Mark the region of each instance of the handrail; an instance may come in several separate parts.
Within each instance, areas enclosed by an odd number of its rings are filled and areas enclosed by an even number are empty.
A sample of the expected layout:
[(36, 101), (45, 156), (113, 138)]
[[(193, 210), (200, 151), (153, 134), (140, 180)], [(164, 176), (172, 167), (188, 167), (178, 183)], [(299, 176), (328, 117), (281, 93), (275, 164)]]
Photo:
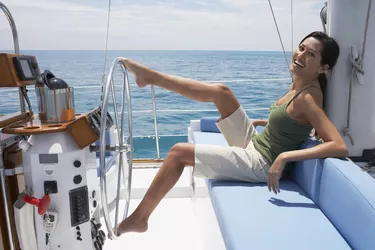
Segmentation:
[(15, 22), (8, 8), (1, 2), (0, 3), (0, 9), (2, 9), (8, 20), (11, 28), (13, 37), (14, 49), (15, 53), (18, 54), (20, 53), (19, 44), (18, 35), (16, 27)]
[[(155, 110), (158, 112), (162, 112), (169, 113), (167, 112), (179, 113), (183, 113), (200, 112), (218, 112), (218, 110), (216, 109), (203, 109), (199, 110), (187, 109), (161, 109), (159, 110)], [(251, 108), (247, 109), (243, 109), (246, 111), (258, 111), (269, 110), (269, 108)], [(140, 110), (136, 111), (133, 111), (133, 113), (149, 113), (154, 111), (152, 110)]]
[[(246, 79), (230, 79), (224, 80), (226, 79), (216, 80), (209, 80), (204, 82), (211, 83), (229, 83), (248, 84), (252, 84), (251, 81), (281, 81), (290, 80), (290, 78), (255, 78), (253, 79), (250, 78)], [(101, 86), (93, 85), (88, 85), (90, 86), (84, 85), (77, 85), (79, 86), (74, 86), (75, 89), (86, 89), (101, 88)], [(131, 86), (137, 86), (137, 84), (128, 84)], [(123, 85), (113, 85), (116, 87), (120, 87)]]
[[(10, 217), (8, 207), (7, 196), (5, 188), (6, 181), (5, 180), (5, 176), (3, 162), (2, 157), (3, 149), (4, 148), (0, 147), (0, 175), (1, 181), (2, 191), (4, 202), (4, 206), (6, 218), (9, 243), (10, 250), (14, 250), (13, 238), (13, 234), (11, 228), (9, 219)], [(20, 53), (18, 36), (16, 27), (15, 22), (8, 8), (1, 2), (0, 3), (0, 9), (2, 9), (4, 13), (7, 18), (11, 28), (13, 37), (14, 49), (15, 53), (18, 54)], [(19, 92), (20, 104), (21, 112), (25, 113), (26, 111), (25, 105), (23, 97), (23, 92), (22, 88), (19, 88)]]
[[(156, 96), (153, 88), (151, 89), (152, 93), (152, 104), (153, 108), (149, 110), (144, 110), (130, 111), (133, 113), (153, 113), (154, 127), (156, 142), (155, 140), (156, 146), (157, 160), (161, 160), (160, 151), (160, 146), (158, 128), (158, 124), (157, 113), (182, 113), (205, 112), (218, 112), (217, 109), (156, 109)], [(244, 108), (245, 111), (265, 111), (269, 110), (269, 108)], [(100, 86), (77, 86), (73, 88), (84, 89), (89, 88), (102, 87)], [(289, 80), (289, 78), (274, 78), (273, 80)], [(113, 90), (115, 86), (116, 87), (122, 86), (113, 84), (111, 86), (112, 91)], [(115, 113), (115, 120), (119, 121), (118, 120), (118, 116), (116, 111)], [(112, 92), (112, 98), (115, 100), (116, 99), (114, 95), (113, 94), (115, 92)], [(129, 86), (138, 86), (135, 84), (130, 84), (128, 83)], [(272, 79), (256, 79), (259, 80), (270, 80)], [(126, 110), (125, 113), (129, 113)], [(242, 78), (241, 80), (238, 81), (242, 81)], [(116, 101), (113, 102), (116, 103)]]
[(1, 190), (3, 198), (3, 203), (5, 214), (6, 223), (8, 234), (8, 235), (10, 250), (14, 250), (13, 237), (13, 233), (11, 228), (10, 217), (10, 212), (8, 208), (8, 197), (6, 189), (6, 185), (5, 170), (3, 160), (3, 147), (4, 146), (0, 145), (0, 172)]
[(157, 156), (157, 160), (160, 160), (160, 155), (159, 138), (157, 122), (157, 118), (156, 103), (155, 91), (154, 86), (151, 86), (152, 97), (153, 113), (154, 123), (154, 127), (156, 143)]
[[(1, 2), (0, 3), (0, 9), (2, 9), (4, 13), (7, 18), (11, 28), (12, 32), (13, 39), (14, 49), (15, 54), (20, 54), (19, 43), (18, 35), (16, 25), (14, 20), (8, 8)], [(24, 90), (25, 87), (21, 87), (19, 88), (20, 108), (22, 113), (26, 112), (26, 109), (24, 99), (24, 93), (27, 93)]]

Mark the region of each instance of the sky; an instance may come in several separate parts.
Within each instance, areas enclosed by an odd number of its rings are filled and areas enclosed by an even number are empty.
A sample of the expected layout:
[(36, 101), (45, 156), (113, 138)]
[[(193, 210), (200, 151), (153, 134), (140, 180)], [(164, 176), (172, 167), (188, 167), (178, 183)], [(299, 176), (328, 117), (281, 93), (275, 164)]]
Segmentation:
[[(108, 46), (108, 50), (251, 50), (278, 51), (282, 49), (270, 9), (268, 0), (165, 0), (161, 1), (153, 0), (111, 0), (111, 10)], [(12, 13), (17, 26), (21, 50), (105, 50), (106, 33), (108, 13), (108, 0), (2, 0)], [(325, 0), (295, 0), (293, 4), (293, 49), (304, 36), (312, 31), (323, 30), (319, 15), (320, 10), (324, 5)], [(292, 50), (291, 25), (291, 5), (290, 0), (271, 0), (286, 51)], [(13, 49), (12, 36), (8, 23), (4, 15), (0, 14), (0, 50)]]

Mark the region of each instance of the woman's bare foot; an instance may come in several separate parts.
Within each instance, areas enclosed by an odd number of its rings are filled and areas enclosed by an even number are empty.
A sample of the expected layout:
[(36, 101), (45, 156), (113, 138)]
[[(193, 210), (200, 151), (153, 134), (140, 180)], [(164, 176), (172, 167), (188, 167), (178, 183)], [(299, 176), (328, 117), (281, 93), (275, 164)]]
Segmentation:
[(142, 65), (131, 60), (127, 59), (123, 59), (123, 61), (127, 69), (134, 74), (137, 85), (141, 88), (154, 83), (156, 80), (157, 72)]
[(143, 233), (141, 232), (146, 232), (148, 228), (148, 225), (147, 221), (138, 219), (133, 216), (129, 216), (129, 217), (122, 221), (119, 225), (117, 229), (117, 232), (118, 236), (124, 233), (132, 232)]

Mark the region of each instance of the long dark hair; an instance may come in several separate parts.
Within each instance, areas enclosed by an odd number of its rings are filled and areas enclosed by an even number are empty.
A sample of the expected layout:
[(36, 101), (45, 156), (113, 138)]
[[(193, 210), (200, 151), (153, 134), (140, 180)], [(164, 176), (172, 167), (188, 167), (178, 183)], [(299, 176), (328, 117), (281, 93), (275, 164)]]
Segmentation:
[[(318, 40), (322, 43), (323, 47), (321, 54), (322, 58), (321, 63), (323, 65), (328, 64), (329, 66), (329, 70), (331, 70), (335, 65), (338, 59), (340, 51), (339, 46), (335, 40), (323, 32), (317, 31), (315, 31), (309, 34), (301, 40), (300, 45), (305, 40), (310, 37), (312, 37)], [(327, 84), (327, 78), (325, 73), (323, 73), (318, 76), (318, 79), (323, 96), (323, 110), (325, 105), (324, 106)]]

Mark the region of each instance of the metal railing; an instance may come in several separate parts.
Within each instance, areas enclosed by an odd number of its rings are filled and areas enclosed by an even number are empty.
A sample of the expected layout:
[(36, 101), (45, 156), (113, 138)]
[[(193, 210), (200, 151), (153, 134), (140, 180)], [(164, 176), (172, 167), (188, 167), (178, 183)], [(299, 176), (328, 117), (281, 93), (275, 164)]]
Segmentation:
[(153, 113), (154, 123), (154, 128), (156, 141), (157, 159), (157, 160), (161, 160), (160, 153), (159, 138), (157, 118), (156, 103), (155, 90), (153, 85), (151, 86), (152, 98)]
[[(159, 134), (158, 119), (157, 115), (161, 113), (188, 113), (211, 112), (218, 112), (217, 109), (157, 109), (157, 97), (155, 93), (155, 88), (151, 85), (152, 103), (152, 109), (148, 109), (132, 111), (132, 113), (152, 113), (153, 115), (154, 132), (156, 148), (156, 152), (157, 156), (156, 160), (161, 161)], [(259, 78), (255, 79), (230, 79), (226, 80), (206, 81), (204, 82), (218, 83), (222, 82), (244, 84), (251, 84), (248, 82), (269, 81), (283, 81), (290, 80), (290, 78)], [(88, 89), (101, 88), (101, 86), (92, 85), (90, 86), (74, 86), (75, 89)], [(270, 108), (244, 108), (245, 111), (266, 111)], [(121, 87), (123, 86), (118, 84), (114, 84), (110, 87)], [(129, 84), (130, 87), (137, 87), (137, 84)], [(118, 119), (117, 114), (114, 114), (117, 121)], [(116, 98), (113, 95), (112, 98)], [(127, 113), (127, 111), (124, 112)]]
[[(10, 213), (8, 207), (8, 199), (6, 189), (5, 170), (3, 160), (3, 145), (0, 144), (0, 169), (1, 189), (3, 198), (5, 214), (8, 234), (9, 244), (10, 250), (14, 249), (13, 235), (11, 227), (10, 218)], [(13, 18), (8, 8), (0, 1), (0, 8), (4, 13), (8, 20), (12, 31), (14, 47), (15, 54), (20, 54), (18, 36), (16, 26)], [(25, 107), (24, 98), (23, 99), (24, 94), (23, 89), (19, 88), (20, 107), (22, 112), (26, 111)]]
[[(20, 54), (19, 43), (18, 34), (14, 19), (13, 18), (8, 8), (1, 2), (0, 3), (0, 9), (2, 9), (4, 13), (7, 18), (11, 28), (12, 32), (13, 39), (14, 49), (15, 54)], [(21, 112), (26, 112), (26, 109), (24, 100), (24, 96), (26, 92), (25, 87), (21, 87), (19, 88), (19, 92), (20, 106)]]
[[(159, 161), (161, 160), (159, 136), (158, 124), (157, 113), (184, 113), (207, 112), (217, 112), (217, 109), (159, 109), (159, 111), (156, 107), (156, 99), (155, 90), (154, 86), (151, 86), (152, 102), (152, 109), (146, 110), (142, 110), (132, 111), (132, 113), (153, 113), (153, 118), (155, 138), (157, 158), (156, 160)], [(281, 81), (290, 80), (290, 78), (258, 78), (254, 79), (232, 79), (224, 80), (206, 81), (204, 82), (215, 83), (225, 82), (236, 83), (240, 83), (244, 84), (251, 81)], [(74, 89), (86, 89), (99, 88), (102, 86), (75, 86)], [(265, 111), (270, 108), (245, 108), (244, 111)], [(122, 85), (117, 85), (113, 84), (114, 87), (122, 87)], [(137, 87), (137, 84), (128, 84), (131, 86)]]

